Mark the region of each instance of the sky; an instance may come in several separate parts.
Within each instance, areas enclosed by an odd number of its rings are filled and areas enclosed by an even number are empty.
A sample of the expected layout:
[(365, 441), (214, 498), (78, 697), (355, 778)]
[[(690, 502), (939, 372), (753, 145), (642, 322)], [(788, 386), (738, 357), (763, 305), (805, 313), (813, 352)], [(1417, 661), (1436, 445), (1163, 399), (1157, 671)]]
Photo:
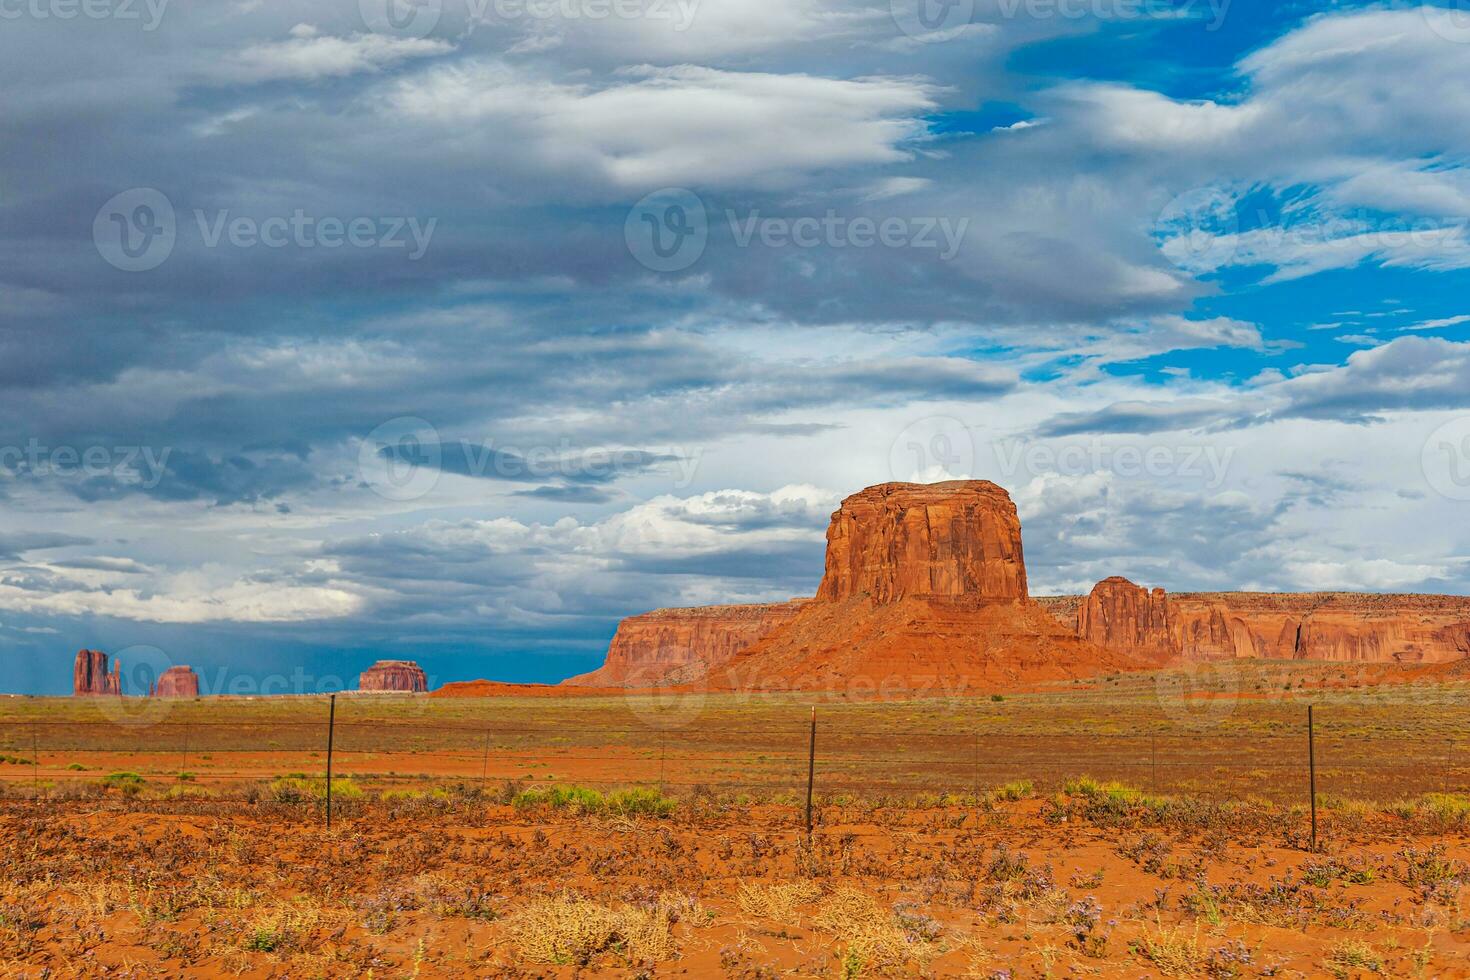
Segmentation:
[(1232, 0), (251, 0), (0, 0), (0, 551), (0, 689), (65, 694), (78, 647), (118, 654), (132, 687), (169, 664), (194, 665), (208, 694), (333, 690), (380, 657), (416, 658), (435, 684), (467, 678), (552, 682), (598, 665), (619, 618), (661, 606), (777, 600), (816, 589), (828, 517), (843, 496), (884, 480), (993, 479), (1018, 503), (1033, 594), (1079, 593), (1113, 573), (1163, 588), (1467, 592), (1470, 575), (1470, 12), (1452, 7)]

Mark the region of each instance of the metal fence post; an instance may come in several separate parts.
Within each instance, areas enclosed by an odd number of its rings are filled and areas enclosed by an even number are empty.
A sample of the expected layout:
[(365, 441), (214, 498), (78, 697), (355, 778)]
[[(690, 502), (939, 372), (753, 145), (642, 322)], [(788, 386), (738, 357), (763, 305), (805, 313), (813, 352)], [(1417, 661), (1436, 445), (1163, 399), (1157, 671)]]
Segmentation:
[(805, 822), (806, 834), (810, 837), (813, 830), (813, 794), (816, 738), (816, 719), (815, 706), (812, 706), (811, 711), (809, 746), (809, 761), (806, 793)]
[(980, 797), (980, 736), (978, 730), (973, 735), (973, 761), (972, 792), (975, 804), (978, 808)]
[(190, 725), (185, 721), (184, 725), (183, 746), (181, 767), (178, 780), (183, 781), (186, 774), (189, 745)]
[(490, 751), (491, 741), (491, 733), (487, 730), (485, 734), (484, 753), (482, 763), (482, 771), (481, 790), (483, 795), (486, 785), (488, 770), (488, 759)]
[(33, 723), (32, 730), (33, 756), (33, 795), (35, 799), (39, 799), (39, 768), (38, 745), (38, 726)]
[(1309, 789), (1311, 796), (1311, 845), (1314, 852), (1317, 848), (1318, 827), (1317, 814), (1317, 797), (1314, 740), (1314, 725), (1313, 706), (1309, 705), (1308, 710)]
[(1151, 782), (1153, 792), (1157, 793), (1158, 789), (1156, 733), (1151, 733), (1150, 737), (1151, 773)]
[(665, 788), (665, 771), (666, 749), (666, 733), (661, 730), (659, 734), (659, 747), (660, 753), (659, 772), (658, 791), (660, 796), (663, 796)]
[(325, 796), (326, 808), (326, 828), (330, 831), (332, 816), (332, 785), (335, 716), (335, 694), (331, 694), (329, 702), (329, 727), (327, 747), (326, 780)]

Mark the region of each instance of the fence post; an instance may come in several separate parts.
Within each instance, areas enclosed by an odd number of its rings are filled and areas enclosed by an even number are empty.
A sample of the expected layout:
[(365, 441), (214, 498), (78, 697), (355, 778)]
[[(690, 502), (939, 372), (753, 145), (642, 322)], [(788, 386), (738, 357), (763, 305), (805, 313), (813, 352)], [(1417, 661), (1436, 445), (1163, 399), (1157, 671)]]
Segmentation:
[(190, 728), (188, 722), (184, 722), (183, 746), (181, 767), (179, 775), (179, 781), (183, 782), (187, 768)]
[(33, 756), (33, 797), (38, 800), (39, 798), (39, 768), (38, 745), (38, 726), (33, 723), (32, 730)]
[(327, 747), (326, 787), (325, 791), (326, 811), (326, 828), (330, 831), (332, 815), (332, 788), (335, 710), (335, 694), (331, 694), (329, 701), (329, 727)]
[(1309, 790), (1311, 795), (1311, 847), (1314, 852), (1317, 848), (1318, 825), (1317, 818), (1317, 797), (1315, 767), (1314, 728), (1313, 705), (1308, 705)]
[(813, 829), (813, 794), (816, 738), (816, 717), (815, 708), (813, 704), (811, 711), (808, 776), (806, 791), (805, 826), (807, 837), (811, 836)]
[(980, 792), (980, 736), (977, 730), (973, 735), (973, 761), (972, 792), (976, 807), (979, 808)]
[(666, 736), (666, 732), (660, 730), (659, 737), (660, 758), (658, 791), (661, 798), (664, 794), (665, 782)]
[(1158, 789), (1157, 768), (1157, 762), (1156, 733), (1151, 733), (1151, 740), (1150, 744), (1151, 752), (1151, 782), (1153, 792), (1157, 793)]
[(491, 741), (491, 733), (487, 730), (485, 734), (484, 754), (482, 764), (482, 775), (481, 788), (483, 796), (486, 784), (488, 769), (488, 759), (490, 751)]

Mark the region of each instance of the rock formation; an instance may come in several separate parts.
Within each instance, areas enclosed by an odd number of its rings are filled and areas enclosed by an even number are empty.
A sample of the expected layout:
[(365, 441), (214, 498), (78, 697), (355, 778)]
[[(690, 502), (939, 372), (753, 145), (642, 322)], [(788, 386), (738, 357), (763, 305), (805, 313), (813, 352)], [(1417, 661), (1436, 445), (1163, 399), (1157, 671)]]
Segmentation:
[(662, 609), (622, 619), (611, 642), (603, 667), (567, 680), (568, 685), (595, 687), (636, 687), (683, 682), (704, 676), (712, 666), (725, 662), (791, 618), (806, 600), (794, 600), (782, 603)]
[(1168, 594), (1161, 588), (1147, 590), (1121, 577), (1106, 578), (1084, 596), (1029, 598), (1018, 514), (1006, 491), (987, 481), (953, 481), (930, 485), (891, 483), (870, 487), (845, 499), (829, 523), (824, 574), (814, 599), (778, 604), (659, 610), (622, 620), (602, 668), (563, 682), (580, 688), (700, 683), (711, 688), (773, 689), (827, 687), (856, 691), (935, 689), (953, 692), (1157, 666), (1170, 661), (1249, 657), (1335, 661), (1434, 664), (1470, 657), (1470, 597), (1416, 595), (1215, 593)]
[(1142, 667), (1135, 658), (1084, 642), (1028, 598), (1019, 518), (1005, 490), (987, 481), (952, 481), (933, 485), (894, 483), (870, 487), (845, 499), (830, 521), (824, 576), (814, 599), (772, 605), (663, 610), (623, 620), (602, 669), (566, 681), (572, 685), (639, 686), (700, 682), (711, 688), (782, 689), (839, 688), (858, 694), (921, 689), (956, 693), (1024, 681), (1087, 676), (1104, 670)]
[(74, 664), (73, 696), (116, 695), (121, 693), (121, 682), (120, 669), (114, 661), (112, 672), (108, 673), (108, 658), (104, 651), (83, 649), (77, 653)]
[(989, 481), (952, 481), (928, 485), (893, 483), (870, 487), (845, 499), (829, 524), (824, 576), (815, 598), (834, 602), (861, 595), (881, 604), (909, 596), (978, 596), (995, 599), (1024, 599), (1028, 595), (1018, 514), (1007, 492)]
[(359, 676), (359, 690), (364, 691), (391, 692), (409, 692), (418, 693), (427, 691), (427, 678), (422, 668), (415, 661), (391, 660), (383, 660), (377, 662)]
[(1187, 661), (1237, 658), (1288, 659), (1367, 663), (1441, 663), (1470, 656), (1470, 597), (1349, 593), (1186, 593), (1169, 595), (1157, 587), (1150, 594), (1127, 580), (1115, 577), (1101, 581), (1087, 598), (1059, 597), (1043, 600), (1044, 606), (1081, 636), (1115, 651), (1153, 658), (1176, 657)]
[(1168, 600), (1162, 587), (1151, 592), (1121, 577), (1115, 576), (1100, 581), (1082, 602), (1077, 613), (1077, 631), (1079, 636), (1107, 649), (1125, 651), (1158, 660), (1168, 659), (1174, 653), (1171, 642)]
[(150, 695), (157, 697), (168, 697), (191, 698), (199, 696), (199, 677), (188, 665), (175, 665), (166, 669), (151, 686)]

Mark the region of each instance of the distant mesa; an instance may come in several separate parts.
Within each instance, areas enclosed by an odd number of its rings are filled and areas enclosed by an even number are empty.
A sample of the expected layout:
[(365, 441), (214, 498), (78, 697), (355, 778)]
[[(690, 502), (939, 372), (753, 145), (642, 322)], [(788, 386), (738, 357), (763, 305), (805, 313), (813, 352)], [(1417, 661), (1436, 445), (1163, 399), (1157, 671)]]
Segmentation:
[(1034, 681), (1089, 676), (1108, 670), (1142, 669), (1146, 664), (1132, 656), (1087, 642), (1029, 598), (1019, 518), (1008, 492), (990, 481), (950, 481), (933, 484), (889, 483), (870, 487), (845, 499), (829, 521), (824, 575), (814, 598), (767, 605), (658, 610), (622, 621), (601, 669), (566, 681), (567, 685), (639, 687), (696, 684), (709, 688), (782, 689), (822, 688), (963, 691)]
[(1236, 659), (1276, 659), (1355, 663), (1436, 664), (1470, 657), (1470, 596), (1326, 592), (1312, 593), (1262, 593), (1232, 592), (1167, 594), (1163, 588), (1145, 589), (1117, 575), (1099, 582), (1087, 597), (1058, 597), (1040, 600), (1057, 618), (1097, 645), (1160, 662), (1191, 662)]
[(365, 692), (400, 692), (421, 693), (427, 691), (427, 678), (423, 669), (415, 661), (395, 660), (383, 660), (377, 662), (360, 675), (358, 689)]
[(1098, 583), (1088, 595), (1030, 598), (1017, 511), (1006, 490), (987, 481), (951, 481), (933, 484), (886, 483), (868, 488), (844, 499), (829, 523), (824, 573), (815, 597), (782, 603), (663, 609), (628, 617), (619, 624), (602, 667), (562, 683), (575, 688), (697, 685), (709, 689), (859, 689), (863, 686), (955, 692), (1222, 658), (1265, 658), (1350, 662), (1428, 664), (1470, 658), (1470, 597), (1341, 593), (1165, 593), (1114, 575)]
[(199, 677), (188, 665), (175, 665), (165, 670), (151, 687), (150, 694), (155, 697), (194, 698), (199, 696)]
[(121, 695), (121, 679), (120, 668), (114, 660), (111, 672), (108, 671), (108, 656), (103, 651), (82, 649), (77, 653), (74, 664), (73, 696)]

